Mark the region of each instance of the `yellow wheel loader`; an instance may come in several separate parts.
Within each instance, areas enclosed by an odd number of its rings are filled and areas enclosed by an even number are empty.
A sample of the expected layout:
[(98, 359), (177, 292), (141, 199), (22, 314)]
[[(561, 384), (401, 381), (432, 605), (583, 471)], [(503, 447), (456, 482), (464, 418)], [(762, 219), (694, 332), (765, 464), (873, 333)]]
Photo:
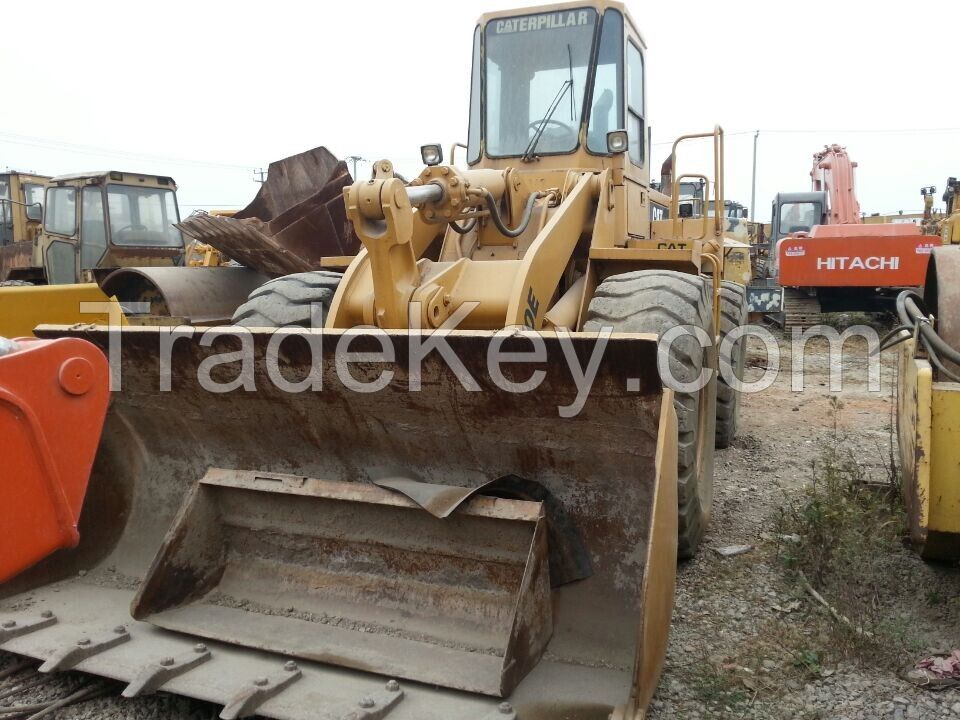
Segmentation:
[(960, 245), (933, 248), (922, 296), (907, 290), (898, 298), (897, 309), (902, 325), (887, 336), (893, 341), (902, 341), (898, 363), (897, 433), (903, 479), (902, 488), (910, 523), (911, 540), (924, 559), (955, 562), (960, 558), (960, 485), (957, 481), (960, 468)]
[[(407, 184), (380, 160), (373, 178), (344, 187), (345, 212), (364, 247), (342, 275), (322, 270), (279, 277), (257, 289), (235, 315), (236, 325), (203, 332), (198, 328), (39, 328), (38, 336), (84, 338), (112, 356), (114, 390), (80, 516), (78, 546), (56, 552), (0, 588), (0, 649), (38, 658), (45, 673), (73, 669), (123, 680), (127, 697), (163, 690), (222, 704), (221, 717), (479, 720), (642, 719), (661, 673), (672, 609), (677, 556), (695, 553), (710, 517), (719, 366), (738, 364), (736, 342), (721, 343), (723, 218), (681, 218), (673, 191), (667, 218), (652, 220), (643, 38), (620, 2), (596, 0), (485, 14), (475, 28), (467, 170), (443, 163), (440, 146), (423, 146), (424, 172)], [(679, 139), (673, 148), (699, 139), (713, 142), (713, 201), (723, 207), (723, 136), (720, 128)]]

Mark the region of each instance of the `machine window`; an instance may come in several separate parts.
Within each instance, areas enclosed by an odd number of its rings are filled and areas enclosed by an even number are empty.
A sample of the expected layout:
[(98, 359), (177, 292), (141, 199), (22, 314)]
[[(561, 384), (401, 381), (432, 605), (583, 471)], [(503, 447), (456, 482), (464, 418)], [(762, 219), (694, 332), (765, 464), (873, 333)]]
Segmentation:
[(592, 153), (607, 154), (607, 132), (624, 128), (622, 91), (623, 85), (623, 17), (617, 10), (607, 10), (603, 17), (598, 51), (596, 72), (592, 96), (592, 104), (588, 127), (588, 148)]
[(12, 212), (12, 208), (9, 202), (9, 182), (6, 177), (0, 177), (0, 246), (8, 244), (12, 241), (13, 223)]
[(180, 221), (173, 191), (168, 189), (109, 184), (107, 188), (107, 199), (111, 239), (114, 244), (124, 246), (161, 247), (183, 247), (182, 234), (172, 225)]
[(106, 250), (106, 231), (102, 192), (99, 187), (85, 187), (82, 192), (81, 223), (81, 269), (95, 268)]
[(587, 76), (597, 21), (597, 11), (585, 8), (559, 11), (490, 21), (487, 25), (485, 43), (486, 147), (488, 156), (502, 157), (572, 152), (577, 147), (582, 119)]
[(820, 203), (806, 202), (800, 203), (784, 203), (780, 209), (779, 233), (781, 237), (794, 232), (809, 232), (811, 228), (820, 223)]
[(24, 183), (23, 185), (24, 201), (27, 206), (38, 204), (42, 206), (44, 198), (44, 185), (37, 183)]
[(629, 157), (635, 165), (642, 166), (645, 158), (645, 129), (643, 100), (644, 94), (644, 65), (642, 55), (636, 45), (631, 42), (627, 47), (628, 128), (629, 146)]
[(48, 232), (61, 235), (72, 236), (76, 233), (76, 187), (53, 187), (46, 190), (46, 212), (44, 216), (44, 229)]
[(470, 164), (477, 162), (480, 158), (481, 152), (480, 144), (481, 134), (481, 106), (480, 102), (481, 92), (481, 33), (478, 26), (475, 31), (474, 38), (471, 80), (470, 114), (469, 121), (467, 159)]

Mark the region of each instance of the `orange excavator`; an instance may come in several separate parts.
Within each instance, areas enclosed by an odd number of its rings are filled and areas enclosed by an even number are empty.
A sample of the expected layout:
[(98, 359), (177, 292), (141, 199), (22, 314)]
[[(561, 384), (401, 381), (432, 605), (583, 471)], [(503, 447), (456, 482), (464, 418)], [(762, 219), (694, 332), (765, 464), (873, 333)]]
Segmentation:
[(79, 543), (78, 522), (106, 414), (109, 397), (109, 369), (105, 355), (91, 343), (75, 338), (10, 340), (0, 337), (0, 457), (4, 466), (0, 476), (0, 498), (4, 511), (0, 517), (0, 535), (3, 539), (3, 549), (0, 553), (0, 584), (59, 549), (75, 547)]
[(783, 289), (781, 310), (785, 327), (818, 325), (822, 312), (875, 311), (891, 308), (899, 289), (922, 286), (929, 256), (937, 238), (923, 235), (921, 227), (911, 224), (864, 224), (855, 190), (854, 171), (857, 165), (841, 145), (833, 144), (814, 154), (811, 172), (812, 186), (810, 193), (778, 193), (773, 205), (771, 241), (775, 248), (773, 274)]

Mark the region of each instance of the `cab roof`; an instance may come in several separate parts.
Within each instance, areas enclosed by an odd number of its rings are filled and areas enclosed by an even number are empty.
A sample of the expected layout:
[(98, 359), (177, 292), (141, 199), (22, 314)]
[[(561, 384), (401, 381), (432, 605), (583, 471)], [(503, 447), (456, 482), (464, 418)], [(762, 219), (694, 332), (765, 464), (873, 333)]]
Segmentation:
[(570, 1), (522, 7), (485, 13), (478, 19), (478, 25), (486, 25), (490, 20), (518, 17), (529, 15), (586, 8), (591, 8), (602, 14), (607, 8), (618, 10), (624, 17), (626, 22), (633, 31), (640, 42), (644, 50), (648, 47), (637, 25), (633, 20), (624, 3), (618, 0), (570, 0)]
[(131, 182), (139, 179), (140, 182), (151, 182), (166, 185), (176, 186), (172, 177), (145, 173), (111, 170), (102, 171), (87, 171), (61, 175), (50, 178), (50, 182), (55, 183), (79, 180), (112, 179), (121, 182)]

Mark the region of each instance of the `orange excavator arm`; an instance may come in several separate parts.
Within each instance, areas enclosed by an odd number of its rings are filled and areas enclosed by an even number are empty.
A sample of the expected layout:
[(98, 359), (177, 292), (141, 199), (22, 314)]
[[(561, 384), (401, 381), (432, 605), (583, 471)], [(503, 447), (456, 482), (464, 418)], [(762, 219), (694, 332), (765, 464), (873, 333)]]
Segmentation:
[(831, 144), (813, 155), (813, 166), (811, 170), (812, 190), (826, 192), (828, 200), (827, 224), (862, 224), (860, 206), (856, 195), (854, 173), (857, 163), (851, 160), (845, 148), (837, 144)]
[(109, 401), (109, 366), (103, 353), (91, 343), (73, 337), (52, 340), (22, 339), (12, 341), (0, 337), (0, 511), (0, 584), (61, 548), (75, 547), (79, 541), (77, 525)]

